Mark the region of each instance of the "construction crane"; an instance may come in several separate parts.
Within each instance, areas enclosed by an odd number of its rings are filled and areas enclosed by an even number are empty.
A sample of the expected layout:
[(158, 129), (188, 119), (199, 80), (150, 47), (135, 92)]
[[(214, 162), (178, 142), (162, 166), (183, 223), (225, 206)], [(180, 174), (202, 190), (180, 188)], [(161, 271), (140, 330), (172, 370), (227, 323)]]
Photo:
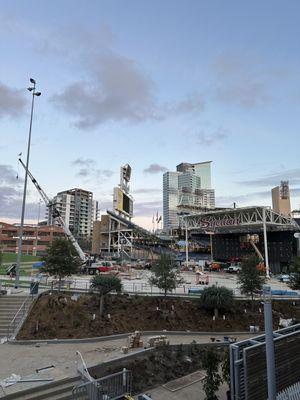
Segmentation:
[[(53, 219), (57, 220), (63, 229), (66, 235), (69, 239), (75, 248), (81, 260), (85, 263), (87, 259), (83, 251), (79, 245), (77, 241), (66, 224), (60, 213), (47, 195), (38, 183), (36, 179), (34, 177), (28, 169), (27, 173), (31, 180), (34, 185), (48, 208), (53, 218)], [(26, 167), (20, 157), (19, 161), (25, 170), (26, 172)]]

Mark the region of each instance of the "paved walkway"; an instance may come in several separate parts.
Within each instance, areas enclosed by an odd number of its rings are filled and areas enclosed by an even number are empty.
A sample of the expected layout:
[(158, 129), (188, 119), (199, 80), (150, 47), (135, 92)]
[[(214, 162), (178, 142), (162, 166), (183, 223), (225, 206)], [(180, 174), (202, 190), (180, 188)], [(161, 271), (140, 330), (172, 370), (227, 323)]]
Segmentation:
[[(151, 275), (151, 271), (142, 271), (138, 270), (132, 272), (132, 276), (130, 280), (127, 274), (121, 275), (120, 276), (122, 280), (123, 290), (126, 292), (145, 292), (157, 294), (162, 292), (157, 288), (149, 285), (149, 278)], [(211, 272), (207, 274), (209, 278), (209, 286), (215, 285), (220, 286), (224, 286), (233, 290), (236, 296), (241, 296), (237, 283), (237, 274), (230, 274), (223, 272)], [(184, 271), (182, 274), (185, 284), (177, 288), (173, 293), (176, 294), (187, 294), (190, 287), (201, 287), (200, 285), (196, 286), (196, 274), (193, 272)], [(72, 281), (71, 288), (74, 289), (79, 289), (88, 291), (90, 284), (91, 276), (87, 275), (74, 275), (69, 279)], [(268, 282), (272, 289), (290, 290), (287, 284), (279, 281), (272, 277)], [(29, 276), (21, 276), (20, 280), (29, 283), (33, 278)], [(0, 283), (3, 279), (3, 286), (5, 286), (5, 281), (9, 277), (0, 275)], [(40, 284), (46, 283), (44, 279)], [(12, 279), (10, 283), (14, 283), (14, 279)], [(300, 294), (299, 290), (297, 294)]]
[[(121, 349), (126, 343), (126, 338), (113, 340), (111, 339), (104, 341), (89, 343), (61, 343), (47, 344), (41, 343), (36, 345), (32, 344), (28, 345), (14, 344), (7, 343), (0, 345), (0, 380), (9, 377), (12, 373), (23, 376), (29, 376), (35, 373), (37, 369), (52, 366), (56, 367), (47, 371), (47, 375), (56, 380), (77, 375), (76, 352), (78, 349), (89, 367), (90, 366), (122, 356)], [(198, 343), (211, 343), (210, 337), (223, 339), (223, 335), (212, 333), (208, 335), (169, 335), (170, 343), (173, 344), (190, 343), (194, 340)], [(17, 384), (9, 388), (9, 392), (23, 389), (30, 386)], [(254, 335), (248, 334), (237, 335), (237, 339), (240, 340)], [(131, 353), (139, 351), (141, 349), (131, 349)], [(147, 336), (143, 336), (144, 342), (147, 342)]]
[[(146, 391), (146, 394), (150, 395), (153, 400), (180, 400), (184, 399), (193, 400), (205, 400), (205, 394), (203, 390), (203, 383), (200, 381), (192, 384), (188, 386), (178, 390), (174, 392), (167, 389), (162, 386)], [(218, 392), (218, 398), (221, 400), (226, 400), (226, 389), (227, 391), (226, 385), (221, 385), (221, 386)]]

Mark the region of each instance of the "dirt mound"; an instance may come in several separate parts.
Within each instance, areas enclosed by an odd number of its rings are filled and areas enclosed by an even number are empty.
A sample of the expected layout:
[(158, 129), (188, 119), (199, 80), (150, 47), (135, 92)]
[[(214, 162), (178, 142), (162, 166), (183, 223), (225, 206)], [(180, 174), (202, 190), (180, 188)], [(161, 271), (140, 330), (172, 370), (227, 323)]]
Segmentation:
[[(99, 299), (97, 295), (88, 294), (82, 295), (76, 300), (68, 294), (43, 294), (37, 300), (19, 334), (17, 339), (85, 338), (131, 332), (137, 330), (145, 331), (157, 330), (224, 331), (242, 331), (249, 330), (249, 325), (258, 325), (263, 329), (263, 313), (262, 306), (258, 301), (255, 305), (254, 312), (251, 311), (250, 303), (246, 301), (236, 301), (235, 306), (230, 313), (225, 313), (225, 321), (222, 314), (213, 322), (212, 314), (201, 308), (198, 299), (193, 299), (150, 297), (119, 295), (107, 295), (105, 302), (105, 317), (100, 318), (99, 311)], [(294, 317), (300, 320), (300, 312), (299, 307), (293, 306), (292, 302), (273, 302), (274, 314), (274, 328), (278, 328), (279, 316), (286, 318)]]

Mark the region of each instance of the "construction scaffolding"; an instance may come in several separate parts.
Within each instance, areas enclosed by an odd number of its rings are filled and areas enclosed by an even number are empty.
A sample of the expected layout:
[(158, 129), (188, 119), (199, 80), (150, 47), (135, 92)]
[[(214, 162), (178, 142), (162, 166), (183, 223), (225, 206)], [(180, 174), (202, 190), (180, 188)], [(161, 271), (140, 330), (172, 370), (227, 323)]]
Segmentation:
[(93, 240), (93, 253), (98, 254), (105, 252), (113, 256), (128, 258), (153, 259), (158, 255), (166, 251), (170, 251), (169, 247), (170, 239), (163, 239), (117, 214), (111, 211), (107, 211), (107, 214), (102, 216), (101, 221), (96, 221), (94, 225)]

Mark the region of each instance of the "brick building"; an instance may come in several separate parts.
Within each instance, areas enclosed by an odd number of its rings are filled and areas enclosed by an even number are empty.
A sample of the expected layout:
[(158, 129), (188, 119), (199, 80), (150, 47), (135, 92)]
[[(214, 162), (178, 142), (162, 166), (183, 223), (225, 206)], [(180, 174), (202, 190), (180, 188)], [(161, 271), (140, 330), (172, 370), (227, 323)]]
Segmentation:
[[(62, 228), (54, 225), (50, 226), (44, 225), (24, 225), (23, 237), (22, 254), (41, 255), (45, 253), (48, 246), (52, 243), (53, 239), (60, 237), (64, 237), (65, 235)], [(15, 224), (9, 224), (4, 222), (0, 222), (0, 250), (7, 253), (18, 253), (19, 226)]]

